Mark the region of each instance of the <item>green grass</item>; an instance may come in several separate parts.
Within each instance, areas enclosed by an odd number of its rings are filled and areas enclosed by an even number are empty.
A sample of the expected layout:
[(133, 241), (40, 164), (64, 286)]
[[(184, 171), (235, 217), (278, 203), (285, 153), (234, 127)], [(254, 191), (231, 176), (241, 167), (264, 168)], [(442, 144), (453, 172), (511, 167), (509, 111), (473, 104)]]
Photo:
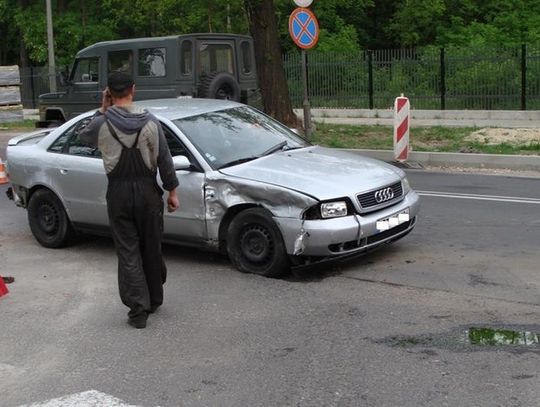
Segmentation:
[(23, 130), (28, 129), (29, 131), (35, 128), (35, 125), (36, 121), (27, 119), (27, 120), (18, 121), (14, 122), (0, 122), (0, 130), (4, 130), (2, 129), (8, 130), (19, 129)]
[[(513, 145), (506, 143), (495, 145), (484, 144), (477, 141), (468, 141), (464, 139), (478, 129), (474, 128), (448, 127), (435, 126), (437, 127), (410, 128), (410, 142), (413, 151), (478, 153), (497, 154), (540, 155), (540, 142), (527, 145)], [(336, 148), (393, 150), (393, 128), (389, 126), (373, 125), (342, 125), (317, 123), (315, 132), (311, 139), (313, 143)], [(35, 126), (35, 120), (25, 120), (17, 122), (0, 123), (0, 130), (26, 130), (31, 131)]]
[[(507, 143), (503, 143), (496, 145), (489, 145), (474, 141), (468, 141), (464, 139), (478, 128), (444, 127), (410, 128), (410, 143), (413, 151), (446, 152), (480, 153), (495, 154), (509, 154), (540, 155), (540, 143), (535, 143), (528, 145), (511, 145)], [(364, 125), (341, 125), (317, 123), (315, 132), (311, 139), (313, 143), (325, 146), (339, 148), (376, 149), (393, 150), (393, 127), (377, 125), (372, 126)]]

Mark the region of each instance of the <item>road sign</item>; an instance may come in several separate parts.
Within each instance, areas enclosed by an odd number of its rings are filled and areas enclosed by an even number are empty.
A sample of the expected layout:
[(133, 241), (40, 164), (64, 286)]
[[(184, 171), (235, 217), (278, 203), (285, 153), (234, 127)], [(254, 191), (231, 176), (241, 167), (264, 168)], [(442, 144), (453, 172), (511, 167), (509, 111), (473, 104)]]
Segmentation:
[(295, 9), (291, 14), (289, 20), (289, 32), (293, 40), (297, 46), (303, 49), (312, 49), (317, 43), (319, 35), (319, 27), (318, 22), (314, 14), (309, 9), (300, 7)]
[(294, 3), (299, 7), (309, 7), (313, 1), (314, 0), (294, 0)]

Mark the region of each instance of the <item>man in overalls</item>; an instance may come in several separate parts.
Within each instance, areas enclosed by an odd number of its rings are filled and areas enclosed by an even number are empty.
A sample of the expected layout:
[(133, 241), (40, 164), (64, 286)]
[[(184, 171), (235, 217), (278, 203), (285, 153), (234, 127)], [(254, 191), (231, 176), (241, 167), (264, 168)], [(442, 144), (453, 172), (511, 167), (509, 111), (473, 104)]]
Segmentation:
[(166, 268), (162, 258), (161, 244), (163, 229), (163, 192), (155, 180), (158, 170), (165, 189), (168, 193), (167, 203), (169, 213), (180, 207), (176, 191), (178, 183), (170, 152), (160, 124), (156, 117), (132, 104), (135, 88), (132, 77), (126, 73), (114, 72), (108, 78), (108, 88), (103, 92), (102, 106), (80, 135), (80, 141), (98, 148), (101, 152), (108, 179), (108, 187), (106, 197), (110, 225), (118, 257), (118, 276), (120, 296), (123, 303), (130, 308), (128, 323), (136, 328), (145, 328), (148, 314), (156, 311), (163, 301), (163, 284), (166, 278)]

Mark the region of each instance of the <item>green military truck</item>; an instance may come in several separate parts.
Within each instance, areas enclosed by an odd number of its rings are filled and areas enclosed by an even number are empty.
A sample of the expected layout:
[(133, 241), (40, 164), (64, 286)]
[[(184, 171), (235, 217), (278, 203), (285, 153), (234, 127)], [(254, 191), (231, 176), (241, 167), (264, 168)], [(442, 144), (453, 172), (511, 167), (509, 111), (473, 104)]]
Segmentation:
[(228, 99), (249, 104), (257, 104), (260, 97), (258, 88), (254, 54), (253, 41), (251, 37), (242, 35), (213, 33), (203, 33), (162, 37), (130, 39), (100, 42), (90, 46), (78, 52), (69, 75), (62, 75), (61, 82), (65, 91), (40, 95), (39, 102), (40, 120), (37, 127), (51, 127), (56, 126), (83, 112), (99, 107), (101, 102), (101, 92), (106, 87), (107, 77), (110, 72), (119, 71), (130, 73), (134, 78), (136, 86), (135, 100), (159, 98), (190, 97)]

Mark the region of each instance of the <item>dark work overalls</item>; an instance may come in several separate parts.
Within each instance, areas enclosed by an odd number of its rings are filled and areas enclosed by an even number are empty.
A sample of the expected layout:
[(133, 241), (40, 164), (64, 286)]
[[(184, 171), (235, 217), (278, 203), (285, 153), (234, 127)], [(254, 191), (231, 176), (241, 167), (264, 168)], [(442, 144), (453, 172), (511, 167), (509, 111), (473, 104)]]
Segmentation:
[(133, 318), (161, 305), (163, 301), (163, 284), (166, 278), (166, 268), (162, 258), (161, 245), (163, 230), (163, 192), (156, 181), (156, 173), (147, 167), (137, 146), (141, 130), (137, 133), (134, 144), (130, 147), (121, 142), (112, 125), (106, 120), (107, 125), (112, 136), (122, 147), (120, 159), (114, 168), (108, 175), (107, 203), (109, 219), (118, 257), (118, 276), (120, 296), (123, 303), (130, 308), (128, 316)]

